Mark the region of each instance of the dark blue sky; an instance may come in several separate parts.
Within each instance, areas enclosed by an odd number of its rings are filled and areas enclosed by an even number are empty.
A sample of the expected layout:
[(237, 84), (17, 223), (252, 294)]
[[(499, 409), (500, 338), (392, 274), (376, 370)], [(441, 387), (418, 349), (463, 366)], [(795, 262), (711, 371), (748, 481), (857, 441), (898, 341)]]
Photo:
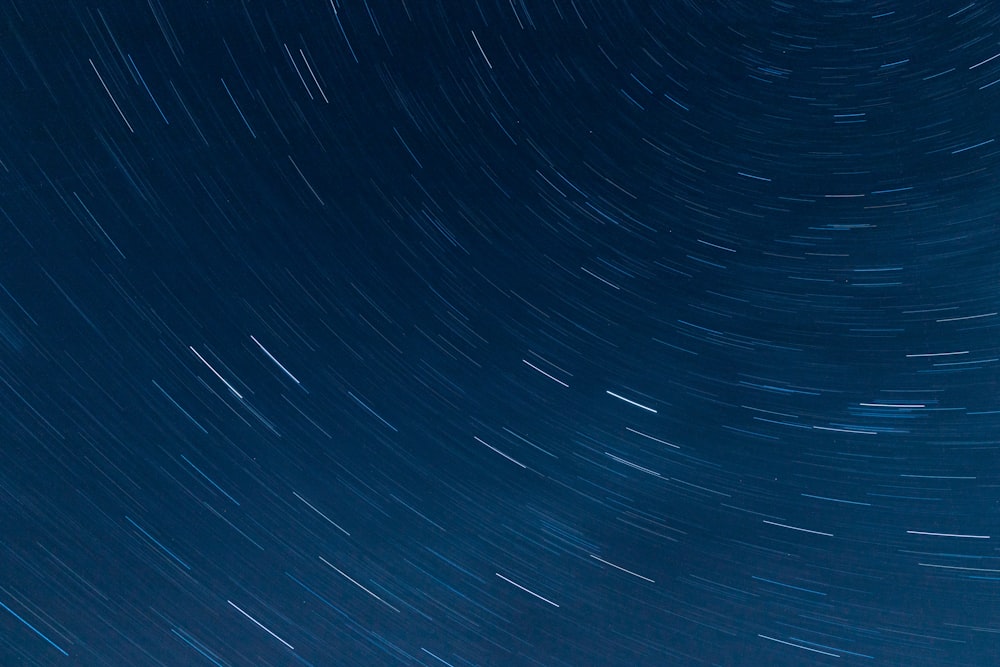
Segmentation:
[(4, 665), (625, 665), (994, 665), (1000, 652), (999, 463), (997, 178), (1000, 161), (1000, 10), (982, 2), (436, 2), (152, 2), (140, 4), (7, 3), (0, 20), (0, 499), (0, 662)]

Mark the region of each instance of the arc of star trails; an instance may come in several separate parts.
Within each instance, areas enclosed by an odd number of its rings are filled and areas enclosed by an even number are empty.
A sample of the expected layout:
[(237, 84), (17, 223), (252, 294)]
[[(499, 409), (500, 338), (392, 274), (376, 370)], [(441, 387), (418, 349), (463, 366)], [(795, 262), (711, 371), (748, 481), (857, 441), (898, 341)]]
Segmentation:
[(112, 94), (100, 73), (97, 69), (92, 59), (88, 59), (91, 65), (102, 85), (130, 132), (134, 134), (134, 129), (128, 120)]
[(242, 400), (243, 396), (205, 360), (202, 356), (193, 346), (189, 346), (189, 348), (212, 372), (217, 378), (221, 380), (230, 391), (238, 398)]
[(318, 556), (320, 560), (355, 585), (389, 608), (398, 613), (400, 610), (395, 607), (361, 584), (321, 556)]
[(486, 63), (492, 71), (493, 67), (485, 52), (480, 44), (477, 36), (474, 31), (470, 31), (478, 48)]
[(357, 403), (394, 432), (398, 432), (398, 429), (383, 418), (360, 399), (351, 392), (347, 391), (348, 395)]
[(328, 517), (322, 512), (306, 500), (296, 492), (293, 491), (293, 495), (311, 509), (324, 519), (346, 535), (350, 537), (350, 533)]
[(780, 527), (800, 532), (829, 537), (833, 537), (835, 536), (831, 533), (808, 529), (780, 523), (768, 520), (763, 520), (764, 524)]
[(824, 655), (840, 658), (840, 655), (834, 653), (812, 648), (791, 642), (779, 639), (758, 633), (758, 637), (774, 642)]
[(230, 605), (250, 620), (259, 627), (286, 646), (291, 650), (295, 650), (293, 646), (266, 627), (231, 601), (227, 600)]
[(649, 578), (639, 574), (601, 558), (593, 554), (589, 554), (591, 558), (617, 569), (623, 572), (648, 582), (651, 583), (655, 583), (655, 581)]
[(680, 446), (666, 441), (641, 432), (637, 430), (630, 427), (626, 427), (626, 430), (659, 443), (663, 444), (676, 449), (680, 449)]
[(561, 607), (558, 604), (530, 590), (499, 573), (495, 573), (497, 577), (507, 582), (525, 592), (557, 608)]
[(956, 538), (971, 539), (990, 539), (990, 535), (959, 534), (942, 533), (911, 530), (906, 530), (907, 534), (923, 536)]
[(250, 337), (273, 363), (277, 365), (288, 377), (298, 384), (302, 383), (284, 366), (252, 335)]
[(568, 389), (569, 385), (568, 384), (539, 368), (530, 362), (525, 359), (522, 359), (523, 363), (550, 379)]
[(65, 656), (69, 657), (69, 653), (55, 643), (7, 605), (0, 601), (0, 606), (37, 635)]
[(657, 410), (627, 398), (609, 390), (607, 390), (606, 393), (611, 396), (637, 407), (650, 412), (657, 415)]
[(482, 444), (501, 456), (522, 468), (525, 469), (528, 467), (526, 465), (518, 461), (496, 448), (486, 442), (477, 436), (473, 436), (475, 440)]

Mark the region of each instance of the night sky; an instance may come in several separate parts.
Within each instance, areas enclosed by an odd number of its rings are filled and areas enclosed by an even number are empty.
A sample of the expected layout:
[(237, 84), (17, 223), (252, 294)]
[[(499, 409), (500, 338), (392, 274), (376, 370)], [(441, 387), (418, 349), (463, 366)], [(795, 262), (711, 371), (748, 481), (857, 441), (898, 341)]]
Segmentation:
[(16, 0), (0, 10), (0, 665), (62, 666), (495, 665), (599, 666), (994, 665), (1000, 660), (1000, 235), (1000, 6), (979, 0), (842, 1), (334, 0), (49, 3)]

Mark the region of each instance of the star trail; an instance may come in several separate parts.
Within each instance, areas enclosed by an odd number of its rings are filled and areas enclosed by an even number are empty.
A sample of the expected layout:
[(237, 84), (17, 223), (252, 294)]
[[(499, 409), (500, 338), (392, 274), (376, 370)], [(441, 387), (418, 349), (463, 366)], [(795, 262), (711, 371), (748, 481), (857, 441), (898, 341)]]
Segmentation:
[(7, 2), (0, 10), (0, 594), (0, 664), (41, 666), (446, 665), (622, 666), (995, 665), (1000, 655), (1000, 110), (1000, 6), (978, 1), (576, 0), (310, 0), (147, 3)]

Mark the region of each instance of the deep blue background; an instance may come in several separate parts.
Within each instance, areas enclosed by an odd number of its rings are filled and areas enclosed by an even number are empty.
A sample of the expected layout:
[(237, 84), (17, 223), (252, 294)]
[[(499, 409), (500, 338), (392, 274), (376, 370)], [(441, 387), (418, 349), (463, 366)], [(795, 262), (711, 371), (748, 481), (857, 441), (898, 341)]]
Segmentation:
[(151, 3), (7, 3), (0, 17), (0, 497), (0, 658), (3, 665), (995, 665), (1000, 629), (998, 323), (997, 171), (1000, 166), (1000, 10), (984, 2), (613, 2)]

